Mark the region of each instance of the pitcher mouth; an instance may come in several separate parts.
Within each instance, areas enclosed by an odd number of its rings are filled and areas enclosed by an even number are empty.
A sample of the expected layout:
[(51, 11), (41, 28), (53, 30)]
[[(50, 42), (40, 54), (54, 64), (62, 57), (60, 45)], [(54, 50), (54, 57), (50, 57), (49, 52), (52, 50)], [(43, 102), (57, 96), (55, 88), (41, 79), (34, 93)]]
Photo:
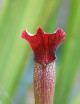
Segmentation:
[(25, 30), (23, 31), (21, 37), (25, 39), (30, 43), (31, 47), (34, 52), (34, 61), (44, 64), (48, 64), (47, 63), (52, 61), (56, 59), (56, 54), (55, 54), (57, 49), (61, 43), (65, 41), (65, 37), (66, 35), (64, 31), (61, 29), (59, 27), (55, 33), (45, 33), (40, 26), (39, 28), (38, 26), (37, 33), (34, 35), (33, 35), (29, 33)]

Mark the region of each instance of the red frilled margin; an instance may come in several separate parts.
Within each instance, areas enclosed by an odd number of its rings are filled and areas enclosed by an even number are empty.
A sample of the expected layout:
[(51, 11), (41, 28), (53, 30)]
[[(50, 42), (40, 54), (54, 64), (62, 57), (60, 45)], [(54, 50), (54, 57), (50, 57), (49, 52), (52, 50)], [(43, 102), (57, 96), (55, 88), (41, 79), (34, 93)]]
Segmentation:
[(61, 29), (59, 27), (55, 33), (45, 33), (40, 26), (37, 30), (37, 31), (36, 35), (29, 35), (28, 31), (27, 33), (26, 30), (23, 31), (21, 37), (25, 39), (30, 43), (31, 47), (34, 52), (34, 61), (38, 62), (42, 64), (46, 64), (56, 59), (56, 55), (55, 54), (56, 50), (59, 46), (61, 43), (65, 41), (65, 37), (66, 35), (64, 31)]

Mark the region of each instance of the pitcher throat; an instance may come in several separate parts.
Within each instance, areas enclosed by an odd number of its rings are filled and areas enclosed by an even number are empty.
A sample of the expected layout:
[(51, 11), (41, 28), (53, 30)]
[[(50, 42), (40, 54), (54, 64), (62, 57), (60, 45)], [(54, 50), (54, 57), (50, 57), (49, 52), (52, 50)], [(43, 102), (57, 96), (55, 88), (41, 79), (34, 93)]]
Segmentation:
[(46, 64), (42, 64), (35, 62), (34, 63), (34, 73), (33, 77), (34, 81), (34, 92), (35, 100), (35, 104), (53, 104), (54, 91), (55, 87), (55, 61), (51, 62), (50, 62)]

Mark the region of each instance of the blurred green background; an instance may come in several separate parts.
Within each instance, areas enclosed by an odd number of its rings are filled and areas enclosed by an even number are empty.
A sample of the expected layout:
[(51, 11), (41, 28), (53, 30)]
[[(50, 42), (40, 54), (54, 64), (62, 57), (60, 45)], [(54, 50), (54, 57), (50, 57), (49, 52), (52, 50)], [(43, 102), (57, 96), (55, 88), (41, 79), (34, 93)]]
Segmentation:
[(38, 26), (41, 26), (45, 32), (49, 33), (53, 33), (58, 28), (62, 28), (66, 33), (66, 40), (58, 49), (56, 53), (57, 58), (56, 61), (56, 84), (55, 91), (54, 104), (80, 104), (80, 53), (80, 4), (80, 0), (0, 0), (0, 104), (34, 104), (33, 83), (33, 69), (34, 65), (33, 58), (33, 53), (28, 42), (23, 39), (21, 39), (21, 34), (24, 29), (28, 31), (33, 34), (36, 34), (36, 29), (37, 31)]

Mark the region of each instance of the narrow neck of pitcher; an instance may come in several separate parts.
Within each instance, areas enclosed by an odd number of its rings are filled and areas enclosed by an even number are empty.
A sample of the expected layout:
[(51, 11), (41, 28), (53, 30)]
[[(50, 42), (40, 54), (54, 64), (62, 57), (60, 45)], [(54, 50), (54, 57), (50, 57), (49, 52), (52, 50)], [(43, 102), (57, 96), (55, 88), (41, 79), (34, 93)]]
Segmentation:
[(34, 92), (35, 100), (35, 104), (53, 104), (53, 100), (55, 87), (55, 61), (54, 61), (52, 62), (51, 62), (45, 65), (35, 62), (34, 63), (34, 73), (33, 77), (34, 81)]

